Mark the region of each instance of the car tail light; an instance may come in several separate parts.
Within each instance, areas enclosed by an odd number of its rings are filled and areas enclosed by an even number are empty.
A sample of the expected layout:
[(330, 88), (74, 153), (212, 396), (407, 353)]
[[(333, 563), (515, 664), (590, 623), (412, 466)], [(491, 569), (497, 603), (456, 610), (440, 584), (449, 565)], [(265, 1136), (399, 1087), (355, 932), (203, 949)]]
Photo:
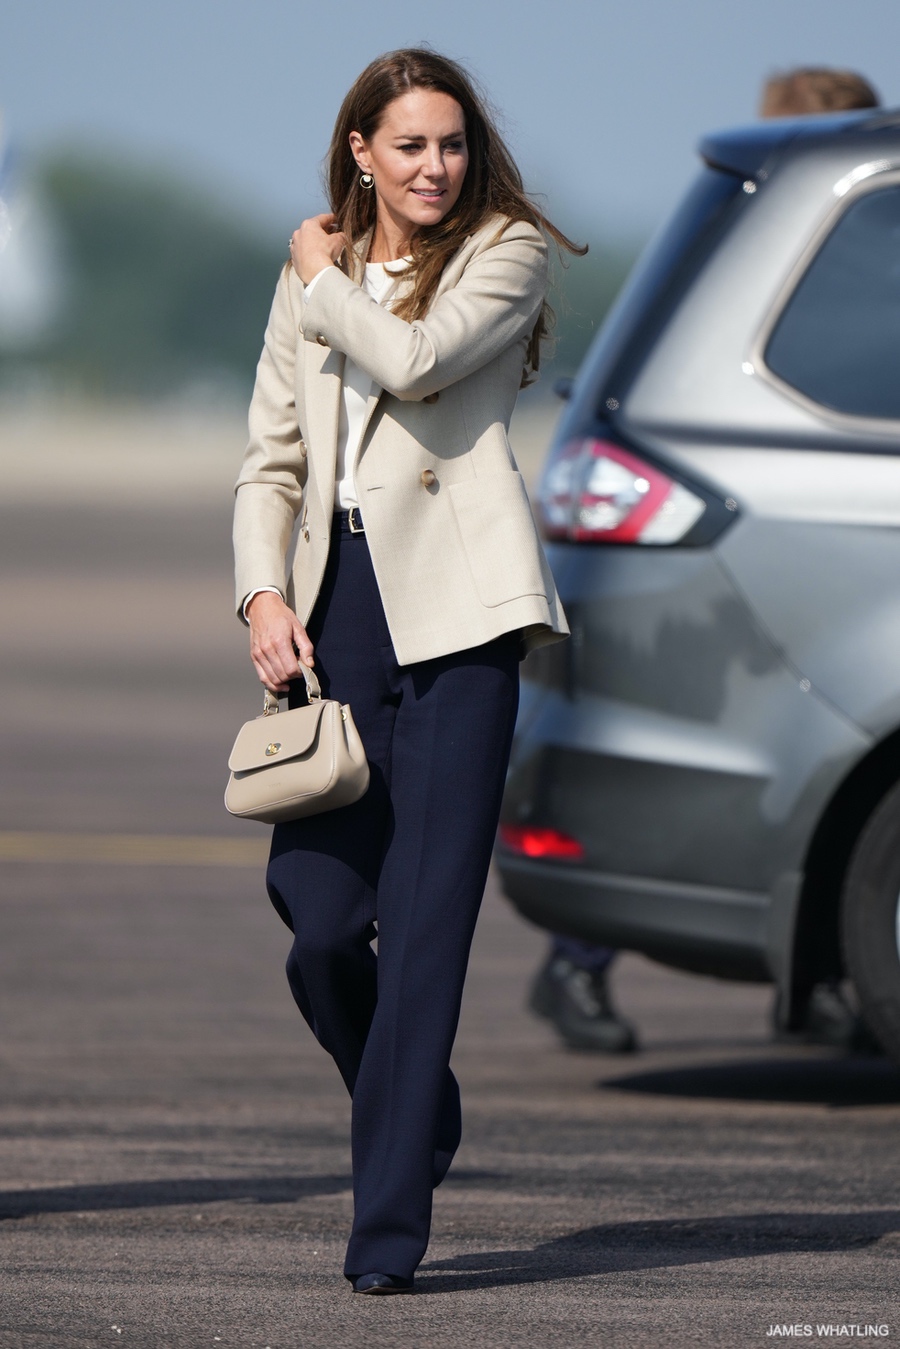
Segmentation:
[(661, 545), (677, 543), (692, 529), (707, 509), (707, 501), (637, 455), (612, 442), (594, 437), (567, 442), (549, 462), (540, 485), (538, 502), (546, 537), (576, 541)]
[(500, 839), (504, 846), (510, 850), (534, 858), (542, 858), (580, 860), (585, 856), (585, 850), (582, 843), (557, 829), (527, 825), (501, 824), (499, 830)]

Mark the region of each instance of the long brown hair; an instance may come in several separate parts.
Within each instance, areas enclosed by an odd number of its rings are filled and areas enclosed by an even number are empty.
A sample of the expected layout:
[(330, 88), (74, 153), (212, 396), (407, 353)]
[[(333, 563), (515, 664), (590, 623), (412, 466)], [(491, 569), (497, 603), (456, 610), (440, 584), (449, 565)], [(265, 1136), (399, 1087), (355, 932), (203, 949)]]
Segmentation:
[[(549, 220), (527, 196), (520, 173), (493, 120), (487, 103), (461, 65), (428, 49), (415, 48), (392, 51), (376, 59), (360, 75), (344, 99), (334, 129), (327, 161), (327, 182), (331, 208), (342, 230), (354, 245), (376, 226), (376, 193), (359, 187), (360, 172), (349, 146), (350, 131), (357, 131), (367, 143), (376, 132), (389, 104), (411, 90), (422, 88), (447, 94), (456, 101), (464, 113), (469, 162), (459, 199), (440, 223), (419, 229), (412, 240), (411, 288), (392, 311), (409, 322), (425, 315), (446, 265), (468, 236), (498, 216), (511, 222), (526, 221), (544, 232), (561, 248), (582, 256), (588, 249), (573, 242)], [(540, 342), (548, 333), (554, 315), (545, 300), (529, 344), (526, 364), (534, 371), (538, 367)]]

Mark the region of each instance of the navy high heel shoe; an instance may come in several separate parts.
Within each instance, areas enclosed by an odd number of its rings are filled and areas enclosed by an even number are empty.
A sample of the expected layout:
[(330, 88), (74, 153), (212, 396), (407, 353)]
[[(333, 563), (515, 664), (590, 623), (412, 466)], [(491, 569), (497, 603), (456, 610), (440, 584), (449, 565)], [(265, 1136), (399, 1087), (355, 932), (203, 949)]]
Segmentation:
[(352, 1277), (351, 1284), (353, 1293), (378, 1295), (411, 1294), (413, 1290), (413, 1281), (396, 1276), (378, 1272), (374, 1272)]

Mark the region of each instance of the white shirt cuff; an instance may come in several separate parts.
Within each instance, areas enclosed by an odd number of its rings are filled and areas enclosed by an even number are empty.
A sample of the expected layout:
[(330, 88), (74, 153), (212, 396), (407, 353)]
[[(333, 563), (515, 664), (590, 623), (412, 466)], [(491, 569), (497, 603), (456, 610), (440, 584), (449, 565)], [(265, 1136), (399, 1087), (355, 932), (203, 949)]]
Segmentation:
[(308, 301), (311, 295), (313, 290), (320, 279), (330, 268), (326, 267), (316, 274), (304, 289), (303, 294), (304, 301)]
[(283, 594), (279, 588), (272, 586), (263, 586), (255, 589), (248, 593), (243, 602), (242, 607), (242, 615), (247, 622), (247, 607), (252, 599), (258, 594), (268, 592), (277, 594), (283, 599)]

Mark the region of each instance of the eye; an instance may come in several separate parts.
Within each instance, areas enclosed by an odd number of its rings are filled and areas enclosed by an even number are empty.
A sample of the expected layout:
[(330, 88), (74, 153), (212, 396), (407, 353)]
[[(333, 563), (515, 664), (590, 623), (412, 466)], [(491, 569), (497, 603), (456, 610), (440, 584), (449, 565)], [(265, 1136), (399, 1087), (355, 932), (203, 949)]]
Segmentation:
[(420, 148), (420, 145), (416, 143), (406, 143), (399, 146), (400, 151), (407, 154), (413, 154), (419, 152)]
[(459, 154), (465, 150), (465, 142), (461, 139), (457, 139), (445, 143), (445, 149)]

